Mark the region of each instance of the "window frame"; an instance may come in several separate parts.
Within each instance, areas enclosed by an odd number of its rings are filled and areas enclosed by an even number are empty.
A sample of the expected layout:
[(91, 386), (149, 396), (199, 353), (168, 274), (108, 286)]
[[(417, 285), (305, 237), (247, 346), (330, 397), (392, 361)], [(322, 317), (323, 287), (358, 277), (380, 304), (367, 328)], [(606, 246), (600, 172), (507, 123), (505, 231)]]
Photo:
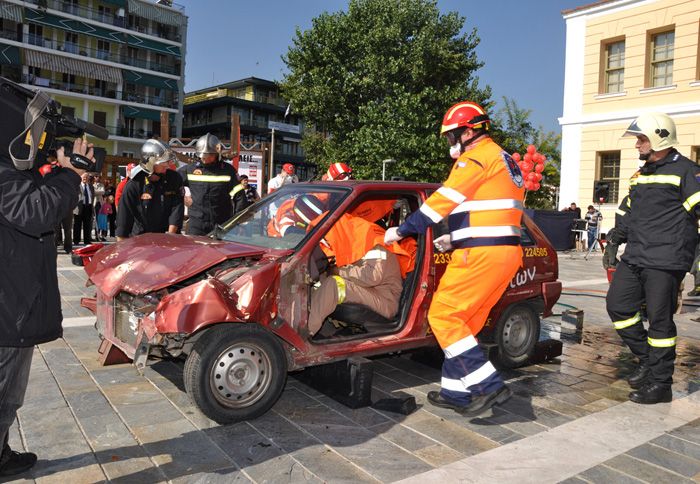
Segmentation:
[[(594, 182), (605, 182), (609, 184), (608, 200), (606, 200), (605, 204), (618, 204), (620, 199), (620, 179), (621, 157), (621, 150), (605, 150), (596, 152), (596, 166)], [(605, 157), (613, 154), (617, 159), (617, 167), (612, 167), (614, 173), (616, 170), (616, 176), (603, 176)], [(592, 195), (592, 201), (596, 203), (600, 202), (595, 198), (595, 190), (594, 188)]]
[[(601, 41), (600, 58), (599, 94), (609, 94), (624, 93), (624, 88), (625, 55), (626, 53), (626, 39), (624, 35), (612, 38)], [(622, 50), (621, 67), (611, 68), (609, 64), (610, 59), (609, 50), (611, 47), (618, 44), (622, 44)], [(621, 80), (619, 83), (619, 90), (613, 91), (609, 89), (610, 81), (610, 75), (613, 72), (621, 71)]]
[[(647, 43), (645, 69), (645, 87), (650, 88), (673, 86), (673, 73), (675, 56), (675, 25), (670, 25), (647, 31)], [(673, 34), (673, 40), (670, 57), (662, 59), (655, 59), (656, 41), (659, 36)], [(666, 84), (655, 84), (655, 67), (663, 63), (670, 63), (670, 81), (664, 81)], [(666, 74), (664, 78), (669, 79), (669, 74)]]

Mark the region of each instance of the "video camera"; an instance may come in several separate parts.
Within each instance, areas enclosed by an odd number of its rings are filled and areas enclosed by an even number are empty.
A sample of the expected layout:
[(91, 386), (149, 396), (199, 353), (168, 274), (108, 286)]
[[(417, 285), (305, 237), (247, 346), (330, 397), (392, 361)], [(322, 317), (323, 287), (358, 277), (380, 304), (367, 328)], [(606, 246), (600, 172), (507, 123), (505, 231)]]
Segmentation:
[[(49, 155), (55, 155), (56, 150), (63, 147), (65, 155), (70, 157), (71, 163), (77, 168), (92, 172), (101, 172), (106, 151), (95, 148), (95, 163), (80, 155), (72, 153), (74, 140), (86, 133), (101, 139), (108, 139), (109, 133), (105, 128), (61, 113), (61, 104), (53, 100), (42, 98), (38, 104), (34, 101), (39, 97), (37, 93), (5, 78), (0, 77), (0, 141), (0, 157), (14, 164), (17, 169), (27, 169), (44, 165)], [(36, 122), (38, 126), (45, 123), (43, 130), (34, 144), (35, 152), (32, 158), (32, 137), (30, 131)], [(29, 160), (19, 168), (17, 160)]]

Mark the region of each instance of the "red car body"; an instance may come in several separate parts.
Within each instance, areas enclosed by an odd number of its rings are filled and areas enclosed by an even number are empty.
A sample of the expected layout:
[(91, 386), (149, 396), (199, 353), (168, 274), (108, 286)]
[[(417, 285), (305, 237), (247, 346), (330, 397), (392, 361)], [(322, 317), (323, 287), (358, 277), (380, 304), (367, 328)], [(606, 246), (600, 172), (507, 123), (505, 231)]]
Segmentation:
[[(352, 182), (296, 184), (258, 202), (228, 224), (231, 233), (257, 221), (257, 216), (266, 211), (271, 199), (312, 191), (329, 190), (341, 200), (316, 227), (292, 248), (266, 247), (215, 238), (165, 234), (145, 234), (102, 248), (93, 255), (86, 249), (81, 255), (87, 274), (97, 290), (96, 298), (83, 300), (83, 305), (94, 310), (105, 348), (115, 348), (141, 366), (150, 355), (175, 357), (190, 354), (207, 332), (224, 326), (253, 325), (283, 351), (285, 370), (296, 370), (311, 366), (345, 359), (351, 356), (367, 356), (412, 349), (436, 344), (427, 320), (427, 310), (450, 255), (436, 252), (431, 241), (437, 237), (434, 227), (418, 240), (417, 263), (410, 280), (406, 279), (405, 298), (394, 326), (384, 331), (319, 340), (310, 337), (306, 328), (309, 293), (319, 252), (317, 248), (324, 234), (338, 217), (369, 197), (397, 197), (405, 202), (406, 210), (394, 210), (392, 225), (400, 222), (408, 212), (416, 209), (439, 185), (403, 182)], [(486, 345), (504, 344), (503, 337), (533, 338), (514, 333), (536, 330), (528, 326), (528, 314), (548, 316), (561, 293), (556, 252), (543, 234), (527, 216), (523, 218), (523, 237), (524, 265), (491, 313), (479, 341)], [(502, 321), (505, 313), (511, 314), (513, 308), (525, 309), (525, 325), (516, 319), (505, 336)], [(231, 418), (213, 415), (200, 405), (206, 414), (219, 421), (230, 421), (257, 415), (262, 411)], [(527, 352), (532, 351), (530, 342), (522, 340)], [(274, 242), (253, 234), (265, 243)]]

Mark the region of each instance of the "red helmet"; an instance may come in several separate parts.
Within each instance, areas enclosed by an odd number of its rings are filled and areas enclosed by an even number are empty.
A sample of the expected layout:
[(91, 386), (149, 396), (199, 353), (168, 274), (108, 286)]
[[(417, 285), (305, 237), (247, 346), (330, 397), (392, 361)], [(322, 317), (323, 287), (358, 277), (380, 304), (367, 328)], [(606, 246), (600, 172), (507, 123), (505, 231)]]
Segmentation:
[(283, 170), (290, 175), (293, 175), (294, 173), (294, 165), (290, 163), (285, 163), (282, 167)]
[(340, 181), (350, 179), (352, 178), (352, 170), (347, 164), (343, 163), (332, 163), (329, 168), (325, 175), (324, 179), (327, 180)]
[(134, 163), (129, 163), (126, 167), (126, 176), (129, 177), (131, 176), (131, 173), (134, 168), (135, 168), (136, 164)]
[(323, 213), (325, 206), (315, 195), (302, 195), (295, 201), (293, 210), (296, 216), (303, 222), (308, 225), (313, 220)]
[(469, 101), (465, 101), (454, 105), (447, 111), (443, 119), (440, 134), (444, 134), (449, 131), (462, 127), (467, 128), (482, 128), (487, 129), (491, 121), (483, 108), (474, 102)]

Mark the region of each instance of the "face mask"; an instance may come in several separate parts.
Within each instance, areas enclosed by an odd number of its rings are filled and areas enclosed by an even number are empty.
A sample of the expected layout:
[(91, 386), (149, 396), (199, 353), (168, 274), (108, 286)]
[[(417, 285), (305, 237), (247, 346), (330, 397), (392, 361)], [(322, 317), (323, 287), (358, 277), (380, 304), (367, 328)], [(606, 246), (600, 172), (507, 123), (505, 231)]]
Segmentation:
[(462, 152), (462, 150), (461, 143), (458, 142), (450, 147), (450, 155), (452, 159), (458, 159)]

